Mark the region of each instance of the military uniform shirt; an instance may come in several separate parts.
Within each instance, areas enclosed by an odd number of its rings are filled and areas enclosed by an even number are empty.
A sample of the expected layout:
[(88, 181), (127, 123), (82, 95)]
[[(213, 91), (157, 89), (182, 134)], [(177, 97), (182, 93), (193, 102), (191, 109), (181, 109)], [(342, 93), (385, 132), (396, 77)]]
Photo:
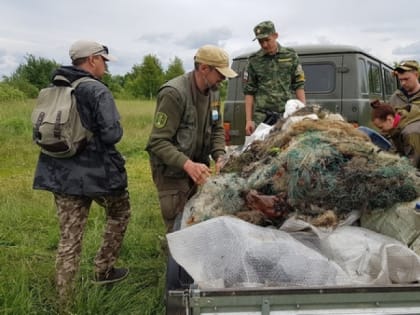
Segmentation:
[(243, 89), (244, 95), (253, 95), (255, 99), (254, 109), (268, 109), (277, 112), (283, 112), (286, 102), (292, 98), (292, 93), (300, 88), (304, 88), (304, 81), (305, 83), (304, 73), (296, 52), (292, 48), (281, 47), (278, 43), (278, 52), (274, 55), (268, 55), (262, 49), (249, 57), (249, 61), (247, 69), (244, 75), (244, 80), (245, 84)]

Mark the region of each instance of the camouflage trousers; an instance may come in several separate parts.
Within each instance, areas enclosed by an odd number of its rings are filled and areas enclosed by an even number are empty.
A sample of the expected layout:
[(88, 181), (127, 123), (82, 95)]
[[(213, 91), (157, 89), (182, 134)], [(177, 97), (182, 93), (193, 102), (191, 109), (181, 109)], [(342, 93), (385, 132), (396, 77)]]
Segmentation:
[(79, 268), (82, 246), (82, 242), (84, 231), (92, 201), (96, 202), (105, 209), (106, 215), (106, 226), (104, 231), (102, 244), (96, 255), (94, 260), (95, 272), (100, 273), (105, 272), (112, 268), (115, 263), (118, 256), (130, 217), (130, 204), (128, 192), (124, 192), (119, 195), (109, 195), (92, 198), (84, 196), (77, 196), (54, 193), (60, 229), (60, 238), (56, 260), (56, 284), (60, 299), (65, 300), (71, 294), (74, 289), (75, 276)]

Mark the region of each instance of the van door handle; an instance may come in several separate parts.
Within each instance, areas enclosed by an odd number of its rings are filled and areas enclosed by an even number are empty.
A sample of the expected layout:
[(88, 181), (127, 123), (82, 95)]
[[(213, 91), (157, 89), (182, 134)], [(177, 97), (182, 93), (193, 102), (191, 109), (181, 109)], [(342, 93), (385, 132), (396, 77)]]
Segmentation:
[(347, 67), (337, 67), (337, 72), (340, 73), (347, 73), (351, 70)]

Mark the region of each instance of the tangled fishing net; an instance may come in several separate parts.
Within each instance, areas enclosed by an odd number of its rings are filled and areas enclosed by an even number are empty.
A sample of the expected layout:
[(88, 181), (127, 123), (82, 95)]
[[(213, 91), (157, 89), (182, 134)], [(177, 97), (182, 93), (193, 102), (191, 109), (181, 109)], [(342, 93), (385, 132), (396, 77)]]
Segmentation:
[(291, 216), (295, 216), (319, 226), (335, 226), (354, 210), (361, 212), (377, 208), (385, 208), (397, 203), (414, 200), (419, 194), (420, 181), (415, 169), (408, 160), (391, 153), (380, 150), (367, 135), (342, 119), (339, 115), (327, 113), (315, 107), (305, 107), (286, 120), (279, 120), (265, 140), (256, 140), (244, 149), (228, 155), (220, 175), (210, 178), (188, 202), (184, 210), (183, 224), (189, 225), (222, 215), (233, 215), (252, 223), (260, 225), (280, 225)]

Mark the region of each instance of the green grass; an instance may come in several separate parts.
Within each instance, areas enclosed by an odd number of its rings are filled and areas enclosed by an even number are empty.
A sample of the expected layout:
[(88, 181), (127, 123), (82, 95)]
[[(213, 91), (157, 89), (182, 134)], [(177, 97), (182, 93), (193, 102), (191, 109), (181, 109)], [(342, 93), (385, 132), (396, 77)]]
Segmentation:
[[(0, 182), (0, 314), (58, 314), (58, 308), (54, 284), (55, 268), (55, 256), (58, 240), (58, 225), (51, 193), (32, 190), (32, 181), (39, 150), (32, 142), (30, 115), (35, 102), (31, 100), (23, 102), (0, 103)], [(70, 310), (72, 314), (164, 314), (163, 294), (164, 290), (165, 258), (160, 246), (165, 229), (160, 214), (155, 188), (152, 182), (147, 153), (143, 151), (150, 131), (155, 102), (143, 101), (117, 101), (124, 130), (124, 137), (117, 147), (126, 158), (132, 209), (132, 216), (117, 265), (129, 266), (130, 274), (126, 280), (112, 287), (99, 287), (91, 284), (93, 259), (100, 244), (104, 223), (103, 209), (94, 204), (91, 210), (84, 238), (80, 270), (77, 280), (77, 294)]]

